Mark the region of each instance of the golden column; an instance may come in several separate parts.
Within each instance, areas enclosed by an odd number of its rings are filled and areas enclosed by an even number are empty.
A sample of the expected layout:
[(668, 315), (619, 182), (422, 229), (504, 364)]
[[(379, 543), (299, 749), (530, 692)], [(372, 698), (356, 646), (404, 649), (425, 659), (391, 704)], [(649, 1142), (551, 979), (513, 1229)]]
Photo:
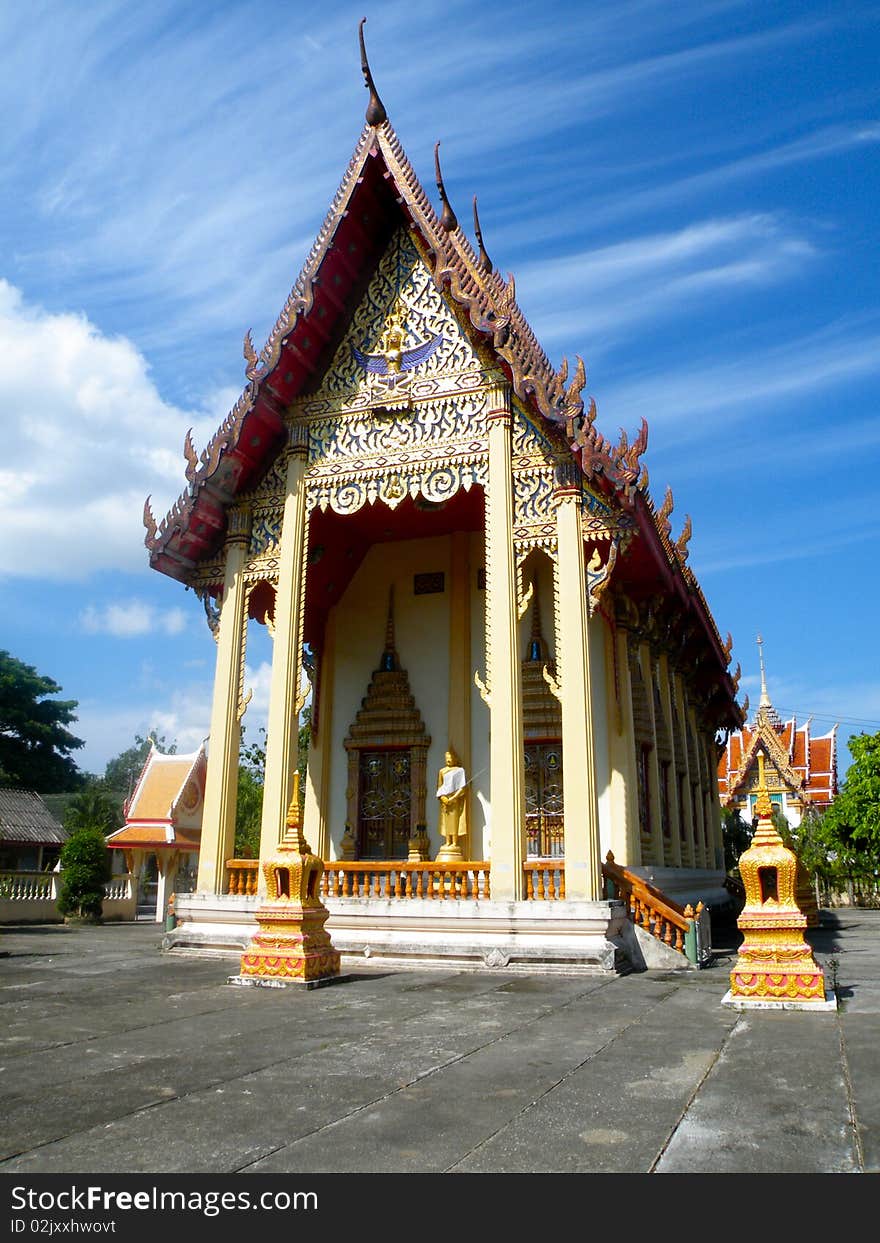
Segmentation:
[(658, 661), (658, 677), (661, 708), (664, 715), (669, 736), (672, 757), (666, 768), (666, 797), (669, 816), (670, 839), (668, 846), (672, 865), (678, 867), (682, 866), (682, 843), (680, 825), (679, 788), (677, 766), (677, 746), (672, 709), (673, 702), (671, 690), (668, 657), (665, 652), (661, 652)]
[(611, 796), (612, 810), (611, 849), (616, 859), (626, 867), (640, 866), (641, 862), (641, 849), (635, 752), (635, 732), (628, 647), (629, 639), (627, 627), (619, 619), (609, 635), (610, 656), (607, 684), (616, 688), (615, 696), (608, 695), (611, 769)]
[(652, 858), (649, 862), (662, 867), (667, 861), (662, 826), (662, 809), (654, 692), (655, 681), (653, 655), (648, 642), (640, 642), (639, 647), (639, 660), (647, 699), (648, 713), (651, 724), (651, 745), (648, 757), (647, 791), (650, 820)]
[[(447, 744), (456, 754), (468, 777), (472, 777), (471, 756), (471, 661), (470, 558), (469, 554), (470, 536), (468, 532), (455, 532), (450, 537), (449, 652), (449, 691)], [(465, 859), (474, 857), (469, 833), (459, 838), (458, 845)], [(472, 820), (470, 801), (471, 786), (467, 785), (465, 793), (465, 822), (470, 827)]]
[(317, 704), (317, 720), (313, 699), (311, 736), (307, 763), (304, 830), (308, 838), (315, 842), (316, 853), (322, 859), (330, 859), (329, 811), (330, 783), (332, 773), (331, 750), (332, 716), (336, 655), (337, 609), (333, 607), (329, 611), (325, 626), (318, 667)]
[[(306, 490), (305, 475), (308, 462), (307, 429), (299, 423), (288, 426), (286, 496), (281, 540), (266, 745), (266, 758), (260, 841), (261, 864), (273, 854), (284, 826), (291, 798), (298, 753), (298, 700), (300, 692), (302, 627), (304, 603), (302, 585), (306, 538)], [(265, 883), (262, 866), (260, 872), (261, 894)]]
[(217, 642), (217, 648), (197, 886), (198, 893), (222, 893), (225, 887), (225, 861), (233, 854), (237, 793), (240, 737), (241, 667), (246, 619), (244, 615), (245, 585), (244, 574), (250, 531), (250, 512), (241, 508), (229, 510), (226, 544), (226, 563)]
[(522, 716), (521, 664), (518, 649), (518, 620), (513, 538), (513, 498), (510, 396), (508, 386), (500, 386), (489, 393), (487, 419), (489, 451), (486, 509), (487, 662), (490, 720), (491, 880), (493, 899), (520, 900), (524, 895), (525, 825), (524, 752)]
[(559, 648), (557, 655), (557, 676), (561, 683), (565, 865), (566, 898), (595, 901), (601, 899), (602, 884), (592, 711), (589, 639), (589, 611), (581, 514), (581, 486), (574, 473), (577, 468), (573, 463), (563, 466), (564, 476), (554, 492), (557, 524)]
[(785, 846), (772, 821), (772, 804), (766, 787), (763, 752), (758, 751), (759, 779), (756, 809), (759, 820), (750, 848), (740, 857), (739, 867), (746, 893), (746, 901), (737, 923), (744, 936), (737, 960), (730, 974), (730, 989), (722, 1003), (742, 1009), (751, 1006), (836, 1009), (836, 1000), (826, 1000), (824, 975), (803, 936), (808, 919), (798, 906), (795, 897), (797, 862), (795, 854)]

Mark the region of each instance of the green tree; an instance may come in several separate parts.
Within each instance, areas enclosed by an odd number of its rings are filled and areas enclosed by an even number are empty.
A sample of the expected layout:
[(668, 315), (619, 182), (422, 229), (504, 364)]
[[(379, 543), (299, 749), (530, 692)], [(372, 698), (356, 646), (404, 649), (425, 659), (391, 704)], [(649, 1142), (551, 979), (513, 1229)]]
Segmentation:
[(851, 738), (848, 745), (853, 760), (837, 797), (821, 818), (820, 839), (830, 865), (834, 882), (838, 889), (848, 888), (851, 898), (854, 890), (876, 892), (880, 875), (880, 732), (872, 735), (862, 733)]
[[(266, 730), (260, 727), (258, 740), (245, 745), (243, 731), (240, 755), (236, 811), (235, 858), (258, 858), (259, 854), (265, 765), (265, 746)], [(310, 738), (310, 708), (306, 706), (301, 715), (298, 736), (298, 769), (300, 773), (300, 805), (304, 806), (305, 794), (305, 778)]]
[(840, 841), (864, 850), (875, 858), (880, 854), (880, 732), (872, 735), (861, 733), (852, 737), (848, 744), (852, 762), (839, 793), (824, 816), (824, 829), (827, 834), (836, 836)]
[(736, 808), (724, 807), (721, 812), (723, 845), (724, 849), (725, 869), (729, 874), (737, 868), (739, 858), (750, 845), (753, 833), (752, 825), (744, 819), (740, 811)]
[(111, 875), (110, 855), (101, 828), (86, 826), (74, 830), (62, 848), (60, 859), (61, 867), (61, 885), (57, 906), (66, 919), (90, 923), (101, 923), (103, 908), (104, 885)]
[(84, 745), (84, 741), (71, 733), (66, 727), (76, 720), (77, 701), (65, 701), (53, 698), (62, 688), (51, 679), (38, 673), (36, 669), (14, 658), (6, 651), (0, 651), (0, 785), (34, 790), (40, 793), (53, 793), (77, 788), (81, 783), (82, 777), (70, 753)]
[(75, 831), (86, 828), (96, 828), (106, 835), (122, 826), (119, 803), (109, 790), (105, 788), (99, 783), (94, 783), (72, 797), (64, 812), (64, 825), (68, 830)]

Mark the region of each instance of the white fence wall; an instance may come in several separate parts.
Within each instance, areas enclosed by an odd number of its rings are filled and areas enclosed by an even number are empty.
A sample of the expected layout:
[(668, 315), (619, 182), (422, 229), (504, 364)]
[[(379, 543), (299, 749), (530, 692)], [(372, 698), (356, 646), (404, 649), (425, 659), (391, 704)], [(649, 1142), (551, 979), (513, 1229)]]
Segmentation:
[[(63, 919), (56, 906), (61, 878), (60, 872), (19, 872), (0, 872), (0, 924), (39, 923), (62, 923)], [(134, 879), (130, 873), (112, 878), (105, 886), (103, 917), (104, 921), (127, 921), (136, 919), (137, 896)]]

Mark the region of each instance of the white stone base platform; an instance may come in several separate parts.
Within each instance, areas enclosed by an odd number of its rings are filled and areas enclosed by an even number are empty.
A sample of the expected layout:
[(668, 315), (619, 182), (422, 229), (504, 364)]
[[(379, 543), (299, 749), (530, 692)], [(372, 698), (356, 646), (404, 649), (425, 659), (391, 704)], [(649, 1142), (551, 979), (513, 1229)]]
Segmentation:
[[(397, 966), (488, 968), (568, 973), (610, 974), (644, 965), (635, 935), (622, 901), (524, 901), (350, 898), (325, 900), (330, 915), (325, 927), (346, 968), (361, 964)], [(257, 897), (194, 894), (175, 896), (178, 926), (163, 937), (164, 952), (238, 957), (258, 928), (254, 916), (258, 903)]]
[(824, 1001), (779, 999), (752, 999), (734, 996), (729, 989), (721, 1001), (722, 1006), (740, 1011), (753, 1010), (777, 1011), (782, 1010), (796, 1010), (814, 1012), (837, 1012), (838, 1004), (836, 993), (826, 988), (826, 996)]

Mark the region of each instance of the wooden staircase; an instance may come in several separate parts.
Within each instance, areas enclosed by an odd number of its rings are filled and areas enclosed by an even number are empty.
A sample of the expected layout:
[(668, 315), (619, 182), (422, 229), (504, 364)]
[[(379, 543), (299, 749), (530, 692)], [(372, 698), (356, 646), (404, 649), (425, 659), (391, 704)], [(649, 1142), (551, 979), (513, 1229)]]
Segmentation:
[(623, 900), (626, 904), (629, 917), (635, 927), (685, 957), (693, 966), (702, 967), (711, 959), (711, 931), (708, 911), (700, 901), (695, 908), (689, 904), (682, 907), (643, 878), (618, 865), (614, 860), (613, 854), (609, 852), (602, 866), (604, 897)]

